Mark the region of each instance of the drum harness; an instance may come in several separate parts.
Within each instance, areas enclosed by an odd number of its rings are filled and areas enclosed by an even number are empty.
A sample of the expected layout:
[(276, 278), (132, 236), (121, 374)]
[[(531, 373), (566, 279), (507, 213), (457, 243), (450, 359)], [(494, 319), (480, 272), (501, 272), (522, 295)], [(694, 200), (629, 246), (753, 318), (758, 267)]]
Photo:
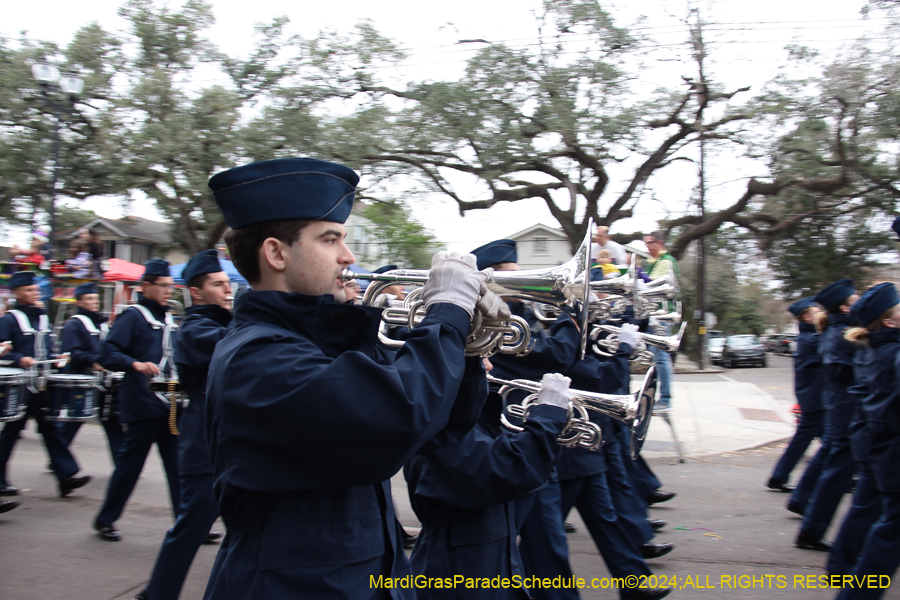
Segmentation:
[[(107, 323), (103, 323), (99, 330), (95, 325), (92, 319), (85, 315), (76, 314), (71, 318), (78, 319), (91, 337), (96, 337), (100, 341), (104, 341), (109, 332), (109, 328)], [(102, 391), (107, 392), (112, 383), (112, 372), (106, 371), (97, 372), (98, 388)], [(100, 415), (101, 420), (106, 421), (109, 417), (109, 413), (111, 406), (108, 402), (103, 404), (103, 414)]]
[(47, 315), (39, 315), (38, 332), (33, 328), (28, 318), (22, 311), (15, 309), (6, 311), (15, 318), (23, 335), (34, 336), (34, 361), (44, 369), (40, 370), (38, 366), (29, 367), (27, 371), (28, 382), (27, 387), (30, 392), (35, 394), (46, 389), (46, 377), (50, 367), (46, 360), (47, 354), (44, 341), (44, 335), (50, 333), (50, 327)]
[[(156, 330), (163, 329), (162, 349), (164, 354), (159, 365), (160, 373), (153, 381), (167, 381), (167, 390), (164, 396), (161, 392), (155, 392), (161, 401), (169, 405), (169, 417), (168, 421), (170, 432), (174, 435), (180, 435), (177, 426), (177, 407), (176, 389), (178, 385), (177, 371), (174, 360), (174, 354), (172, 340), (172, 333), (179, 327), (174, 322), (171, 314), (167, 312), (165, 316), (165, 325), (156, 320), (147, 308), (139, 304), (135, 304), (130, 306), (140, 312), (151, 327)], [(164, 369), (168, 363), (170, 371), (168, 380), (165, 380)]]

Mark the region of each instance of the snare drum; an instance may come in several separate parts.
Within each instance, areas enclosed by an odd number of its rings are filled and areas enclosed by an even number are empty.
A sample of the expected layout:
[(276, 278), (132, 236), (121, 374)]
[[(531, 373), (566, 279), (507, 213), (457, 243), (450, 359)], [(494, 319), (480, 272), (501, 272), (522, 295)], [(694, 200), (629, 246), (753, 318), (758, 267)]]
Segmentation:
[(27, 400), (25, 386), (25, 371), (21, 369), (0, 367), (0, 422), (14, 421), (24, 417), (27, 406)]
[(101, 420), (105, 422), (109, 420), (111, 416), (115, 415), (118, 409), (117, 404), (118, 394), (124, 379), (124, 372), (107, 372), (104, 382), (104, 386), (106, 389), (106, 393), (101, 395), (101, 413), (100, 411)]
[(47, 377), (48, 385), (47, 392), (49, 407), (46, 417), (47, 421), (64, 422), (85, 422), (94, 417), (97, 404), (97, 380), (94, 376), (73, 374), (55, 374)]

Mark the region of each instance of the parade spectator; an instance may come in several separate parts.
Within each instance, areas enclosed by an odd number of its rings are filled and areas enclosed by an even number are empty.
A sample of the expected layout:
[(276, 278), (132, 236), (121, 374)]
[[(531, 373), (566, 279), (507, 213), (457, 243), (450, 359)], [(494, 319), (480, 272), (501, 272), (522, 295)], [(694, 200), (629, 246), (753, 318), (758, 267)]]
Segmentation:
[[(661, 231), (655, 231), (643, 237), (650, 256), (646, 261), (645, 269), (651, 280), (664, 276), (670, 272), (678, 273), (678, 265), (676, 259), (665, 249), (665, 234)], [(665, 411), (670, 408), (671, 396), (670, 389), (673, 369), (671, 356), (665, 349), (649, 346), (650, 350), (654, 356), (659, 382), (660, 396), (656, 404), (655, 411)], [(671, 327), (666, 325), (662, 335), (669, 335)]]
[(70, 267), (72, 276), (76, 278), (86, 279), (92, 277), (93, 266), (93, 262), (85, 244), (80, 241), (73, 241), (69, 247), (69, 258), (65, 261), (66, 265)]
[(613, 260), (613, 264), (626, 264), (626, 253), (624, 247), (612, 240), (609, 234), (609, 227), (605, 226), (598, 226), (592, 238), (593, 243), (591, 253), (592, 263), (596, 263), (600, 252), (604, 250), (609, 252)]

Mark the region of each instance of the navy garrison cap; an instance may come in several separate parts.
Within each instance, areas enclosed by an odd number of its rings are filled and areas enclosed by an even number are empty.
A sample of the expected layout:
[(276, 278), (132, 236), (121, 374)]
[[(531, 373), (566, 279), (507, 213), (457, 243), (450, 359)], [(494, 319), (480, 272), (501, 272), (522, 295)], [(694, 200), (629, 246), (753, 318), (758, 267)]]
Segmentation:
[(893, 232), (894, 231), (897, 235), (899, 239), (900, 237), (900, 216), (899, 216), (897, 217), (896, 217), (892, 225)]
[(500, 239), (481, 246), (470, 252), (477, 257), (477, 267), (480, 271), (494, 264), (510, 262), (517, 262), (517, 246), (515, 240), (504, 239)]
[(79, 299), (81, 296), (89, 294), (98, 294), (96, 286), (92, 283), (86, 283), (78, 286), (75, 290), (74, 295), (76, 299)]
[(183, 270), (181, 275), (186, 284), (199, 275), (219, 272), (223, 271), (218, 256), (218, 252), (212, 248), (201, 252), (192, 257)]
[(12, 289), (24, 286), (34, 285), (35, 273), (31, 271), (19, 271), (12, 275), (9, 281), (9, 287)]
[(399, 268), (395, 265), (387, 265), (380, 267), (374, 271), (372, 272), (376, 274), (381, 274), (386, 272), (389, 271), (396, 270)]
[(310, 158), (284, 158), (257, 162), (223, 171), (212, 177), (208, 184), (229, 226), (234, 230), (263, 222), (289, 220), (317, 220), (344, 223), (350, 214), (359, 177), (351, 168), (342, 165)]
[(852, 279), (843, 279), (830, 284), (824, 288), (815, 296), (815, 300), (827, 310), (832, 310), (842, 304), (849, 297), (856, 293)]
[(878, 321), (884, 313), (900, 303), (900, 297), (894, 284), (888, 282), (874, 286), (865, 292), (850, 310), (857, 318), (860, 325), (867, 327)]
[(816, 306), (816, 301), (814, 297), (807, 297), (799, 300), (790, 305), (788, 309), (796, 318), (805, 310), (811, 307)]
[(144, 275), (150, 275), (168, 277), (170, 276), (169, 265), (167, 261), (159, 259), (152, 259), (145, 263), (145, 270)]

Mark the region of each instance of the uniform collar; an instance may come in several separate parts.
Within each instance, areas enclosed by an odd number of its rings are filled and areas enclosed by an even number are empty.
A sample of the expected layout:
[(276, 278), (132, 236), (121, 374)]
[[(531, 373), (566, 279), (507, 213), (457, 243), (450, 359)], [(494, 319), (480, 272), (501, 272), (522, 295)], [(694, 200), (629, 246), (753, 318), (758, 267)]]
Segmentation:
[(37, 307), (36, 305), (22, 305), (16, 304), (13, 308), (20, 311), (26, 315), (30, 320), (36, 320), (40, 316), (46, 314), (45, 309)]
[(844, 324), (851, 324), (851, 315), (847, 314), (839, 313), (830, 313), (829, 316), (829, 325)]
[(293, 331), (315, 343), (326, 355), (334, 357), (346, 351), (357, 350), (369, 354), (374, 351), (382, 309), (365, 306), (353, 306), (335, 302), (332, 295), (313, 296), (277, 291), (260, 291), (248, 290), (240, 296), (236, 303), (234, 320), (236, 327), (257, 322), (265, 323)]
[(805, 332), (816, 333), (816, 328), (812, 323), (799, 322), (799, 332)]
[(215, 304), (204, 304), (202, 305), (195, 305), (188, 308), (185, 311), (186, 316), (195, 315), (211, 319), (223, 327), (227, 327), (230, 323), (233, 317), (232, 312)]
[(875, 347), (890, 343), (896, 343), (900, 342), (900, 329), (894, 328), (886, 328), (870, 333), (869, 338), (872, 346)]
[(168, 310), (167, 306), (160, 305), (158, 302), (146, 299), (142, 294), (139, 298), (137, 303), (147, 308), (155, 318), (162, 322), (165, 318), (165, 315)]

